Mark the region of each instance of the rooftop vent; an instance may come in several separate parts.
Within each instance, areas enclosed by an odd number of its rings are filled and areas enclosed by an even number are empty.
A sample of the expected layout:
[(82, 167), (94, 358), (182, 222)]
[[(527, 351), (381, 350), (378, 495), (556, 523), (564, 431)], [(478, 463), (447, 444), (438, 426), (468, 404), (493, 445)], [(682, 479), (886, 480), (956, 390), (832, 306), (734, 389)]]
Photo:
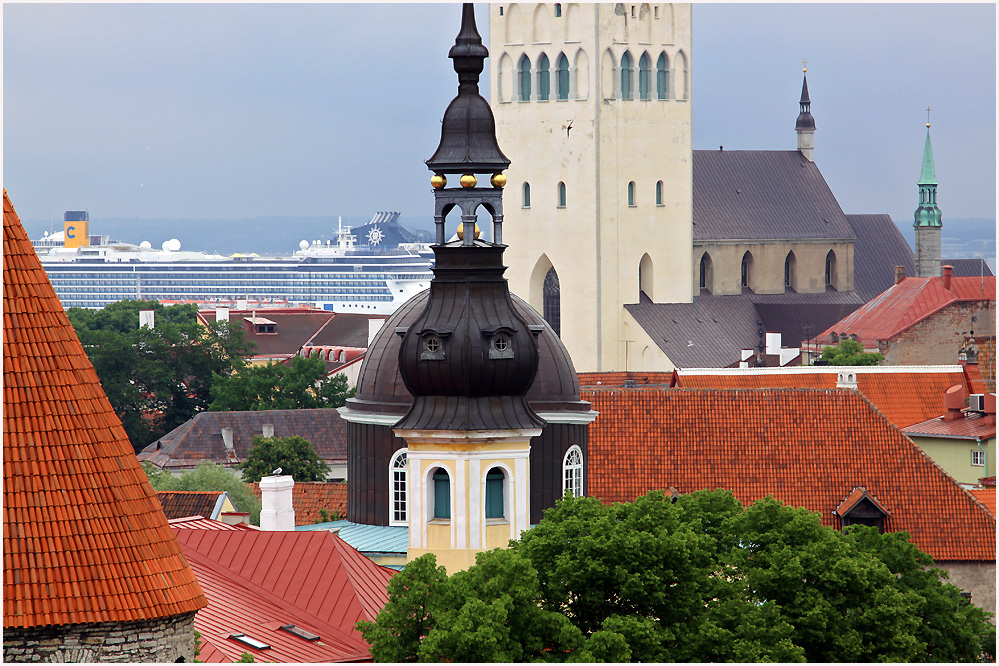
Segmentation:
[(985, 411), (985, 394), (973, 394), (969, 396), (969, 411), (984, 413)]
[(317, 635), (300, 628), (293, 624), (281, 625), (280, 629), (304, 639), (308, 641), (317, 641), (320, 637)]

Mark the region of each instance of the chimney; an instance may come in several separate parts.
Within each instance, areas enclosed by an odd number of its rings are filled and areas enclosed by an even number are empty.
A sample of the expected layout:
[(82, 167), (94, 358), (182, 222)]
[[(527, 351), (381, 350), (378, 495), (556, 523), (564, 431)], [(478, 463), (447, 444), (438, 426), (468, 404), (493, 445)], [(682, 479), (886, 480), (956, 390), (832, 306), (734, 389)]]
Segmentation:
[(996, 424), (996, 393), (985, 393), (984, 398), (985, 414), (989, 424)]
[(243, 524), (250, 525), (250, 512), (222, 512), (219, 516), (218, 521), (231, 525)]
[(781, 347), (781, 333), (777, 332), (767, 332), (765, 335), (765, 353), (769, 355), (779, 355)]
[(963, 417), (961, 410), (964, 408), (965, 394), (963, 385), (959, 384), (955, 384), (946, 390), (944, 396), (944, 407), (947, 411), (942, 417), (944, 421), (951, 421), (959, 419)]
[(234, 452), (233, 435), (233, 428), (221, 428), (221, 434), (226, 452)]
[(858, 384), (856, 371), (851, 370), (843, 370), (838, 372), (836, 388), (847, 388), (855, 390), (858, 390)]
[(904, 266), (895, 266), (895, 284), (901, 283), (905, 278), (905, 270)]
[(139, 310), (139, 327), (154, 328), (155, 312), (154, 310)]
[(265, 531), (295, 531), (295, 514), (292, 501), (294, 481), (291, 475), (263, 477), (259, 483), (262, 507), (260, 519), (260, 528)]
[(377, 318), (368, 319), (368, 346), (370, 347), (375, 336), (381, 328), (384, 323), (385, 323), (386, 319)]
[(951, 289), (951, 281), (953, 269), (953, 265), (945, 265), (942, 267), (942, 271), (943, 285), (944, 289), (949, 290)]
[(274, 438), (274, 423), (262, 423), (262, 436), (266, 438)]
[(215, 319), (216, 323), (221, 322), (229, 322), (229, 308), (217, 307), (215, 313)]

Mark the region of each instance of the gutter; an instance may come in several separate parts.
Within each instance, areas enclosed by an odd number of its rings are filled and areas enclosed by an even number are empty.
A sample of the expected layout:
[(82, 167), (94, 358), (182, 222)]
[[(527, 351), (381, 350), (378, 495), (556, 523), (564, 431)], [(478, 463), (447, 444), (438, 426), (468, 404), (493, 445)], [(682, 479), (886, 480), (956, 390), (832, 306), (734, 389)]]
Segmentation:
[(987, 451), (981, 446), (982, 438), (976, 438), (975, 444), (978, 449), (982, 451), (983, 455), (983, 468), (985, 472), (985, 477), (989, 476), (988, 472), (988, 468)]

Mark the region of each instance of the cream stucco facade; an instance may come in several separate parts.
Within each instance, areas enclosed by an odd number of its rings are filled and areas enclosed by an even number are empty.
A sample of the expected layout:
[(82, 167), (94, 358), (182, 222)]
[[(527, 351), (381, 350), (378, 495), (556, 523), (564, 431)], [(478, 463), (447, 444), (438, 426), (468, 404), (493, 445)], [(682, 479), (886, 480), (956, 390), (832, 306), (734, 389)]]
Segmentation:
[[(513, 249), (505, 255), (511, 289), (544, 313), (543, 284), (550, 268), (554, 268), (560, 283), (560, 335), (579, 371), (622, 370), (643, 347), (627, 343), (636, 327), (622, 305), (639, 301), (640, 289), (656, 302), (690, 302), (692, 265), (691, 52), (691, 8), (685, 4), (490, 4), (490, 96), (499, 144), (511, 161), (505, 195), (504, 242)], [(655, 347), (644, 354), (652, 369), (669, 369), (667, 358)]]

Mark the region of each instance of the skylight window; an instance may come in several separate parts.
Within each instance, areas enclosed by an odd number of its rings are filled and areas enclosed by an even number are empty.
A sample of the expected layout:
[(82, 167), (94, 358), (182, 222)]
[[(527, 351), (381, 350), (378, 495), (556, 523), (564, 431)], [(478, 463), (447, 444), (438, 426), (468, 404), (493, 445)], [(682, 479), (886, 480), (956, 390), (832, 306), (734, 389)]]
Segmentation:
[(229, 638), (237, 641), (254, 648), (259, 649), (271, 649), (270, 645), (254, 638), (248, 636), (242, 633), (230, 634)]
[(308, 641), (317, 641), (320, 637), (317, 635), (300, 628), (293, 624), (286, 625), (282, 625), (280, 629), (304, 639)]

